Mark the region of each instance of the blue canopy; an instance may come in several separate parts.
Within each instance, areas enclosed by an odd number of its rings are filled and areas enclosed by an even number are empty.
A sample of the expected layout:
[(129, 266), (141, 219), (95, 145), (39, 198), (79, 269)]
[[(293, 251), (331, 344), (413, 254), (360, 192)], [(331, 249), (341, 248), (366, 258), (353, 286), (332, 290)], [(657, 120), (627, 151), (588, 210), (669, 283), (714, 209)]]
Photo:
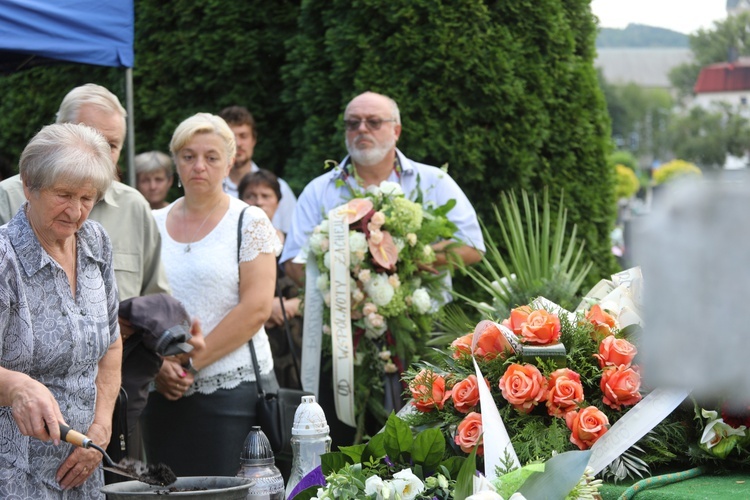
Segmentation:
[(134, 17), (133, 0), (1, 0), (0, 5), (0, 64), (20, 64), (31, 57), (36, 57), (105, 66), (133, 68), (134, 59), (133, 43), (134, 35)]

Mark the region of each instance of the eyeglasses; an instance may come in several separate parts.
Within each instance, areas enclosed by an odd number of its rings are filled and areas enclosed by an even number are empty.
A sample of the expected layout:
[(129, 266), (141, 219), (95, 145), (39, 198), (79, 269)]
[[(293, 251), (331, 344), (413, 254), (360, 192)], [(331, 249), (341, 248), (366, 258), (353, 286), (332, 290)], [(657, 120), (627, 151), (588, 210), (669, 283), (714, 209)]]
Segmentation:
[(384, 122), (395, 122), (395, 119), (367, 118), (363, 118), (361, 119), (345, 119), (344, 122), (345, 126), (348, 131), (355, 131), (359, 129), (362, 122), (366, 123), (366, 128), (369, 130), (379, 130)]

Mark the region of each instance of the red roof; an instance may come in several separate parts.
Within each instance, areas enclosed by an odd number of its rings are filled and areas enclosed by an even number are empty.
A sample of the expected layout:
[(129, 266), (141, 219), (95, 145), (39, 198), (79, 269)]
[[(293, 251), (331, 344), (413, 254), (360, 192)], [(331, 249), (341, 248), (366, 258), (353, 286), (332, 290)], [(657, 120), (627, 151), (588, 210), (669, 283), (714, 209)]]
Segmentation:
[(727, 62), (717, 63), (705, 67), (701, 70), (693, 91), (697, 94), (701, 93), (718, 92), (743, 91), (750, 90), (750, 59), (746, 58), (741, 58), (732, 63)]

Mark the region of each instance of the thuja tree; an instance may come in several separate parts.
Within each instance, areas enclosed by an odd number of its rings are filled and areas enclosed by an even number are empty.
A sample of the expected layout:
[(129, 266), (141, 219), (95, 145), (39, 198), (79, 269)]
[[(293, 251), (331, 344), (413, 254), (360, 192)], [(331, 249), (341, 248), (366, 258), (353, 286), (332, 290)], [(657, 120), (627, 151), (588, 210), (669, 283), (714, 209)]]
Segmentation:
[(298, 34), (289, 42), (283, 96), (292, 119), (291, 154), (286, 166), (287, 177), (298, 190), (313, 176), (323, 172), (324, 160), (344, 157), (342, 117), (346, 102), (365, 89), (388, 94), (398, 102), (402, 113), (403, 132), (398, 146), (411, 158), (435, 165), (448, 165), (449, 171), (461, 185), (485, 221), (492, 221), (492, 207), (501, 191), (525, 189), (536, 193), (548, 185), (555, 204), (563, 190), (570, 222), (578, 224), (579, 235), (585, 239), (587, 257), (593, 260), (592, 281), (609, 274), (615, 267), (609, 248), (609, 232), (615, 216), (611, 200), (614, 194), (613, 172), (607, 166), (609, 123), (593, 65), (596, 26), (587, 0), (522, 0), (510, 2), (415, 0), (308, 0), (301, 5)]
[[(227, 2), (223, 0), (174, 0), (166, 4), (160, 0), (135, 0), (135, 26), (134, 109), (136, 153), (153, 149), (166, 151), (173, 131), (179, 122), (197, 112), (218, 113), (223, 107), (234, 104), (243, 105), (250, 109), (258, 122), (259, 136), (255, 158), (260, 165), (280, 172), (289, 149), (287, 117), (279, 96), (281, 91), (280, 70), (285, 57), (284, 41), (295, 31), (299, 1), (293, 0)], [(0, 152), (16, 161), (18, 155), (35, 131), (54, 120), (54, 114), (63, 96), (73, 87), (90, 82), (107, 86), (125, 105), (125, 83), (122, 69), (72, 64), (58, 64), (0, 76), (0, 122), (3, 132), (0, 136)]]

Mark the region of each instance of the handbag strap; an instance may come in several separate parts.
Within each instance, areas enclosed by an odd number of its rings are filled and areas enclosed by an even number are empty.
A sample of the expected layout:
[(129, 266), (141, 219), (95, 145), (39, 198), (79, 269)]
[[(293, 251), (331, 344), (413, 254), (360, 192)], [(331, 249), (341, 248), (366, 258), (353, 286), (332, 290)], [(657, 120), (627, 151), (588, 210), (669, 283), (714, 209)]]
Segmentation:
[[(301, 380), (300, 372), (300, 368), (298, 364), (297, 357), (296, 347), (294, 343), (290, 328), (288, 317), (286, 313), (282, 291), (277, 279), (277, 288), (276, 292), (279, 297), (284, 326), (286, 340), (292, 357), (293, 367), (296, 373), (298, 380)], [(281, 270), (279, 265), (277, 268), (277, 273)]]
[[(248, 342), (250, 352), (254, 371), (256, 379), (256, 384), (259, 396), (264, 397), (264, 392), (262, 386), (258, 364), (257, 357), (252, 339), (251, 338)], [(237, 232), (237, 260), (239, 266), (240, 253), (242, 238), (242, 224), (245, 212), (248, 207), (244, 207), (241, 212), (239, 218)]]

